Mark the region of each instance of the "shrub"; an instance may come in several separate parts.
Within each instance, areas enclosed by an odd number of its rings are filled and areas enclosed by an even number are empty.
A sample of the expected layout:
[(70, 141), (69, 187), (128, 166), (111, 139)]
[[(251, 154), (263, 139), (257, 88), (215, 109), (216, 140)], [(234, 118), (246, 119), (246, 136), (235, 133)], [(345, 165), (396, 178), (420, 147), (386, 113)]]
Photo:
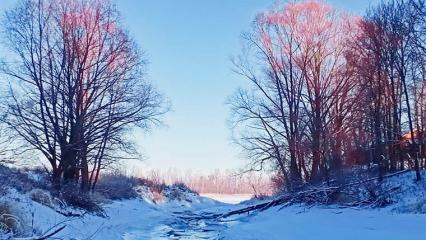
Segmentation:
[(286, 191), (286, 182), (284, 178), (284, 177), (279, 174), (274, 174), (271, 178), (271, 183), (272, 191), (276, 193), (277, 193), (281, 192)]
[(138, 195), (134, 188), (137, 184), (137, 178), (127, 176), (123, 174), (108, 174), (102, 176), (99, 180), (97, 187), (97, 191), (101, 193), (108, 199), (115, 200), (128, 199), (137, 197)]
[(165, 199), (164, 195), (160, 192), (153, 192), (152, 202), (153, 201), (155, 203), (160, 203), (164, 202)]
[(183, 183), (175, 183), (170, 186), (168, 186), (163, 190), (163, 194), (169, 199), (171, 200), (186, 201), (192, 201), (188, 198), (188, 194), (191, 194), (198, 195), (198, 193), (192, 190)]
[(176, 200), (181, 201), (186, 199), (184, 193), (178, 189), (174, 188), (168, 188), (167, 191), (164, 192), (164, 194), (168, 199), (172, 200)]
[(46, 191), (41, 189), (34, 189), (30, 191), (30, 198), (34, 201), (46, 206), (53, 208), (54, 206), (52, 198), (49, 192)]
[(165, 189), (168, 186), (163, 182), (155, 180), (157, 181), (155, 181), (148, 179), (143, 178), (139, 178), (137, 182), (137, 184), (143, 186), (147, 186), (152, 192), (157, 193), (162, 193)]
[(99, 215), (103, 215), (104, 214), (103, 210), (99, 204), (94, 201), (91, 197), (90, 193), (80, 191), (78, 186), (76, 186), (73, 184), (68, 184), (70, 185), (63, 186), (62, 190), (59, 193), (59, 197), (64, 200), (67, 204), (73, 207), (84, 209), (90, 212), (95, 213)]
[(14, 209), (12, 204), (8, 202), (0, 202), (0, 233), (6, 234), (10, 234), (13, 236), (17, 236), (22, 234), (25, 230), (25, 228), (21, 217), (18, 211)]
[(195, 191), (190, 188), (185, 184), (181, 182), (176, 182), (171, 185), (172, 188), (176, 188), (182, 191), (183, 192), (191, 193), (194, 194), (198, 195), (198, 192)]
[(6, 166), (0, 164), (0, 185), (4, 188), (8, 187), (16, 189), (17, 191), (25, 193), (30, 191), (33, 189), (38, 188), (46, 190), (51, 190), (51, 185), (49, 180), (49, 176), (47, 174), (45, 170), (39, 169), (34, 169), (30, 170), (26, 169), (22, 169), (10, 168)]

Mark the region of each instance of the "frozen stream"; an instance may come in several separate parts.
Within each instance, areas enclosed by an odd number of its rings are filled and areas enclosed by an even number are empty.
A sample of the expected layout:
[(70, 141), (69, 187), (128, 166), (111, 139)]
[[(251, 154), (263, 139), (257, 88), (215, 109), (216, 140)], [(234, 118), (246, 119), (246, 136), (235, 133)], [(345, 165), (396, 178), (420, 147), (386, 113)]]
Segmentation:
[[(230, 220), (224, 221), (214, 218), (206, 218), (204, 217), (223, 212), (228, 211), (232, 208), (235, 208), (238, 203), (249, 199), (253, 196), (250, 194), (200, 194), (204, 197), (213, 199), (220, 202), (225, 203), (215, 207), (196, 211), (185, 210), (175, 211), (171, 211), (170, 218), (156, 226), (148, 232), (144, 231), (135, 231), (127, 234), (126, 236), (128, 240), (145, 239), (180, 239), (185, 240), (206, 239), (210, 239), (214, 240), (221, 239), (220, 233), (235, 221)], [(231, 204), (235, 204), (234, 206), (225, 204)]]
[(153, 239), (165, 240), (172, 239), (192, 240), (199, 239), (210, 239), (215, 240), (220, 239), (220, 233), (230, 225), (234, 221), (222, 221), (215, 218), (205, 218), (203, 217), (218, 213), (219, 209), (216, 208), (210, 212), (202, 210), (200, 211), (191, 211), (187, 210), (181, 211), (171, 212), (170, 218), (167, 219), (148, 231), (145, 230), (141, 231), (135, 231), (127, 233), (125, 237), (126, 240)]

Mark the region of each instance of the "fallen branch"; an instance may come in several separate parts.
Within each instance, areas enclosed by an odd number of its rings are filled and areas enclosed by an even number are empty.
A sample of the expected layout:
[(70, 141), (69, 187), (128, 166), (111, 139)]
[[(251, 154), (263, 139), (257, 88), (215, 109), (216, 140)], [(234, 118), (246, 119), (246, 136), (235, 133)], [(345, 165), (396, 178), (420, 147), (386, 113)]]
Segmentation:
[(66, 227), (65, 225), (61, 227), (46, 235), (41, 237), (36, 238), (33, 240), (44, 240), (49, 238), (52, 237), (57, 234), (65, 228)]
[[(281, 195), (270, 201), (235, 210), (220, 214), (205, 215), (199, 218), (207, 219), (216, 218), (226, 218), (235, 215), (239, 215), (252, 212), (263, 211), (272, 207), (285, 204), (287, 206), (298, 203), (311, 204), (329, 204), (332, 199), (331, 196), (334, 194), (340, 193), (352, 196), (351, 192), (345, 190), (352, 186), (362, 184), (380, 179), (380, 177), (376, 177), (368, 179), (350, 183), (339, 186), (317, 187), (308, 187), (305, 190), (293, 193), (288, 193)], [(366, 207), (383, 206), (383, 199), (378, 196), (374, 199), (366, 199), (353, 202), (354, 203), (343, 204), (344, 207), (349, 207), (364, 206)], [(410, 170), (401, 171), (386, 175), (381, 177), (383, 179), (409, 172)], [(384, 191), (380, 195), (386, 195), (399, 189), (401, 187), (394, 187)]]
[(45, 233), (40, 236), (35, 237), (17, 238), (12, 238), (15, 240), (45, 240), (50, 238), (54, 236), (60, 232), (64, 229), (65, 229), (66, 225), (64, 225), (55, 229), (56, 225), (55, 226), (46, 231)]

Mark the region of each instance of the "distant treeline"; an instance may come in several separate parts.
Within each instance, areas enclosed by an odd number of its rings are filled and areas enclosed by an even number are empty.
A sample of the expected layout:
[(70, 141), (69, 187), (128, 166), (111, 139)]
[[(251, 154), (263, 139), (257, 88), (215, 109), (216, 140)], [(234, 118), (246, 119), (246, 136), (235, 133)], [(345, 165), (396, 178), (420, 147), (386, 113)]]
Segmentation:
[(235, 172), (231, 171), (216, 170), (209, 174), (205, 174), (195, 173), (191, 170), (183, 171), (175, 169), (170, 169), (166, 170), (153, 170), (144, 172), (134, 173), (132, 174), (141, 177), (146, 178), (158, 183), (164, 183), (168, 184), (179, 183), (183, 183), (193, 190), (199, 193), (239, 194), (248, 194), (260, 195), (271, 194), (273, 190), (270, 178), (263, 174), (253, 172), (242, 174), (236, 174)]

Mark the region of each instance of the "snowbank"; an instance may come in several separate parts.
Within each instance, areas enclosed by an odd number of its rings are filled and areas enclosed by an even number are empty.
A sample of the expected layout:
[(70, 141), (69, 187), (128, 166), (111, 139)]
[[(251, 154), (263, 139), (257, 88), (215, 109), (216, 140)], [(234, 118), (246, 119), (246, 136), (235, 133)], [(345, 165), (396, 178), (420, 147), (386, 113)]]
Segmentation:
[[(112, 202), (103, 206), (106, 217), (97, 216), (89, 213), (85, 213), (81, 210), (75, 209), (69, 207), (61, 210), (64, 211), (82, 214), (80, 217), (67, 217), (59, 213), (56, 209), (49, 206), (43, 205), (31, 199), (31, 194), (22, 194), (13, 190), (9, 190), (7, 194), (0, 199), (7, 202), (12, 203), (17, 214), (22, 217), (22, 222), (26, 229), (33, 229), (34, 233), (28, 232), (19, 235), (27, 237), (30, 235), (37, 236), (44, 236), (49, 233), (64, 226), (66, 227), (54, 236), (60, 239), (98, 239), (103, 240), (128, 239), (132, 239), (131, 232), (142, 232), (146, 234), (155, 234), (154, 229), (170, 220), (171, 216), (177, 212), (198, 210), (220, 204), (213, 200), (201, 197), (194, 193), (184, 192), (179, 192), (180, 199), (166, 197), (169, 195), (178, 195), (178, 190), (174, 188), (167, 189), (163, 201), (159, 203), (154, 201), (152, 193), (146, 188), (143, 190), (139, 189), (139, 192), (143, 193), (140, 198)], [(0, 239), (9, 239), (10, 235), (0, 234)], [(146, 238), (137, 238), (140, 239), (150, 239), (148, 235), (145, 235)]]
[(426, 236), (426, 215), (412, 214), (394, 214), (384, 209), (380, 210), (352, 209), (330, 209), (318, 207), (308, 208), (301, 206), (292, 206), (281, 209), (278, 207), (271, 208), (254, 216), (246, 216), (239, 219), (232, 227), (225, 229), (222, 235), (223, 239), (236, 240), (277, 240), (286, 239), (321, 240), (325, 239), (330, 240), (338, 240), (343, 239), (348, 240), (371, 239), (396, 240), (424, 240)]
[[(419, 182), (414, 182), (414, 176), (412, 172), (401, 174), (384, 179), (379, 190), (388, 189), (394, 190), (385, 197), (389, 205), (383, 208), (373, 208), (365, 207), (351, 208), (334, 205), (324, 205), (308, 206), (301, 204), (284, 207), (280, 206), (272, 207), (266, 210), (243, 216), (233, 217), (232, 225), (221, 233), (222, 239), (239, 240), (257, 240), (266, 239), (270, 240), (293, 239), (313, 240), (325, 239), (329, 240), (340, 239), (350, 240), (355, 239), (415, 240), (426, 239), (426, 171), (422, 171), (423, 179)], [(369, 194), (363, 196), (364, 188), (355, 192), (362, 198), (367, 198)], [(244, 203), (252, 205), (263, 201), (251, 200)]]

